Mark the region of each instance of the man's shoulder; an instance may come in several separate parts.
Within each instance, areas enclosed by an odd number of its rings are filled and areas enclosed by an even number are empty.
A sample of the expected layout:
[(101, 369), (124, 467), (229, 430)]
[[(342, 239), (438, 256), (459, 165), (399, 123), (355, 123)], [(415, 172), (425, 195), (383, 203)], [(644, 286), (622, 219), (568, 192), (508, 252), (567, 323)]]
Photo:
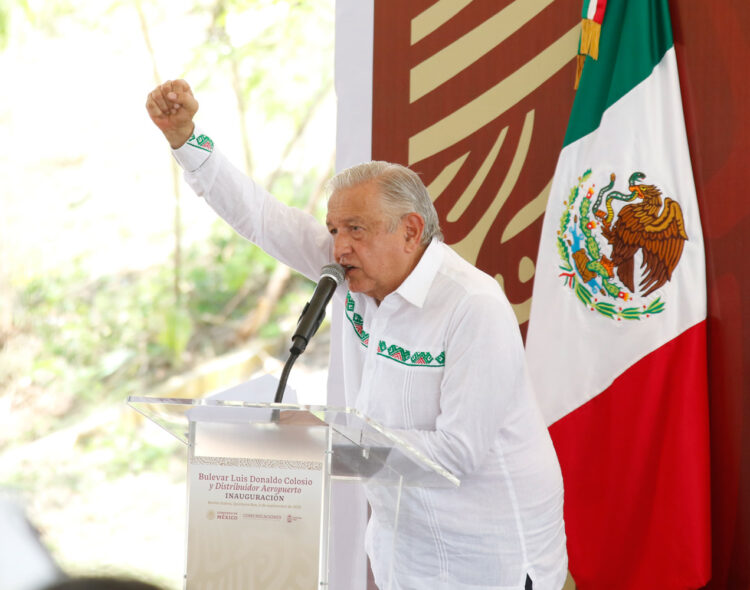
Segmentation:
[(500, 322), (508, 326), (517, 326), (517, 321), (513, 309), (500, 284), (496, 279), (467, 261), (446, 245), (446, 252), (440, 269), (433, 284), (427, 303), (434, 310), (450, 310), (448, 315), (465, 319), (468, 315), (473, 317), (492, 318), (492, 322)]
[(442, 264), (438, 274), (440, 278), (438, 288), (442, 290), (451, 287), (458, 293), (497, 296), (505, 298), (503, 291), (499, 283), (492, 277), (469, 262), (448, 245), (443, 244), (445, 251)]

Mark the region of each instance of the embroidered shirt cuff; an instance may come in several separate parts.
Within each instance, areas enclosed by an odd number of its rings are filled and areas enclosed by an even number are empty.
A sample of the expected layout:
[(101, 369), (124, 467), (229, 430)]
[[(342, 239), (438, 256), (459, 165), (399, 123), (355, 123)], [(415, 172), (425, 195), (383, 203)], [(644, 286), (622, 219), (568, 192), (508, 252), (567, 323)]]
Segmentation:
[(213, 141), (206, 135), (196, 129), (187, 142), (177, 149), (172, 150), (173, 155), (180, 166), (187, 172), (192, 172), (200, 168), (212, 153), (214, 146)]

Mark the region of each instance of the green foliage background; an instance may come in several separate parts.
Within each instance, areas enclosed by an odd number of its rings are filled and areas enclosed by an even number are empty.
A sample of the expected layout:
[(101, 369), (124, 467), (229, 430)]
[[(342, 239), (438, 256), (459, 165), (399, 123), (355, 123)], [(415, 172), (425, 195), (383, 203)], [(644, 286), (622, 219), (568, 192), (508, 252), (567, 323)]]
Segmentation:
[[(159, 78), (186, 77), (200, 101), (202, 121), (235, 164), (265, 184), (278, 199), (321, 215), (321, 204), (309, 204), (330, 172), (334, 146), (333, 110), (333, 0), (200, 0), (191, 4), (137, 0), (0, 1), (0, 68), (9, 69), (41, 46), (63, 53), (76, 43), (89, 43), (72, 55), (97, 57), (104, 66), (65, 62), (62, 67), (86, 69), (92, 86), (51, 84), (41, 100), (43, 62), (54, 57), (41, 49), (37, 85), (9, 84), (0, 100), (0, 133), (29, 138), (31, 149), (21, 146), (0, 158), (0, 173), (10, 179), (0, 197), (0, 330), (0, 497), (9, 495), (24, 508), (55, 560), (67, 573), (129, 573), (175, 588), (181, 587), (184, 495), (184, 448), (165, 433), (152, 429), (123, 403), (128, 395), (162, 391), (172, 378), (184, 379), (205, 364), (248, 346), (236, 336), (276, 269), (275, 261), (241, 238), (198, 202), (175, 172), (163, 139), (149, 122), (142, 103)], [(273, 313), (251, 344), (283, 359), (289, 330), (313, 286), (306, 278), (292, 276)], [(65, 125), (72, 121), (89, 135), (80, 144)], [(26, 79), (34, 79), (35, 71), (22, 71)]]

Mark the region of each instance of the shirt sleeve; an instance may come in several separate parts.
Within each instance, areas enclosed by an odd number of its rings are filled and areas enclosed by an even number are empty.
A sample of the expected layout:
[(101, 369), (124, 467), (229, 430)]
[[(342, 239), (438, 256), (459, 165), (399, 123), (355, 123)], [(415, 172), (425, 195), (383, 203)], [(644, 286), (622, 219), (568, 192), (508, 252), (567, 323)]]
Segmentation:
[[(460, 478), (481, 468), (489, 453), (498, 451), (498, 434), (503, 425), (526, 413), (523, 408), (531, 402), (526, 381), (522, 341), (515, 316), (503, 294), (474, 294), (466, 297), (456, 309), (451, 320), (446, 345), (445, 373), (441, 382), (440, 411), (433, 430), (396, 430), (396, 434), (433, 460)], [(527, 426), (532, 429), (538, 426), (532, 423)]]
[(208, 159), (213, 151), (214, 145), (212, 140), (206, 135), (196, 129), (187, 142), (180, 147), (173, 150), (173, 155), (180, 166), (187, 172), (193, 172), (199, 169), (204, 162)]
[(196, 129), (190, 140), (172, 153), (175, 159), (184, 170), (184, 179), (197, 195), (203, 197), (212, 209), (242, 236), (254, 243), (278, 260), (317, 282), (322, 267), (332, 261), (332, 241), (326, 228), (311, 215), (294, 207), (290, 207), (278, 201), (254, 181), (231, 164), (207, 135)]

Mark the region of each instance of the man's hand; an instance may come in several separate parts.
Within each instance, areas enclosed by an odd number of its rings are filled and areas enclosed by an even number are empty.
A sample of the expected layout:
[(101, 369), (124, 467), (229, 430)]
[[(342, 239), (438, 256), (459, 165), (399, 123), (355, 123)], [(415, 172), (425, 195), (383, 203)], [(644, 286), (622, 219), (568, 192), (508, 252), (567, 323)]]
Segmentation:
[(198, 109), (198, 104), (187, 82), (183, 80), (166, 81), (153, 90), (147, 97), (146, 108), (150, 117), (156, 126), (162, 131), (172, 148), (176, 149), (183, 145), (191, 136), (194, 130), (193, 118)]

